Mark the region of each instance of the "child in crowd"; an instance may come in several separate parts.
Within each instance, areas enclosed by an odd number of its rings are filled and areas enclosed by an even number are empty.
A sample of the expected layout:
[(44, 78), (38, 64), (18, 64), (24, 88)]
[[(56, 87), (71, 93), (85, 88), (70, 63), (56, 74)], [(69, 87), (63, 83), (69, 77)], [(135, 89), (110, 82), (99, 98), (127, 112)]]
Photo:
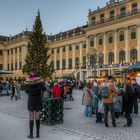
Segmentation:
[(98, 110), (96, 114), (96, 123), (103, 123), (104, 110), (103, 101), (101, 100), (99, 100), (98, 105)]
[(118, 120), (120, 113), (121, 115), (122, 109), (122, 91), (123, 93), (122, 89), (119, 89), (117, 96), (115, 97), (114, 106), (115, 112), (115, 116)]

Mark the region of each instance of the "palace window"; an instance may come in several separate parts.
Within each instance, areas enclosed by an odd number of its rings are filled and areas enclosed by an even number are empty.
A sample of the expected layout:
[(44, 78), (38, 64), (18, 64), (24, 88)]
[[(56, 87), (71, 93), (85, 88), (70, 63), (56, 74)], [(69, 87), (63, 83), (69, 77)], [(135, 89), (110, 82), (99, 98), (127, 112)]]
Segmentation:
[(130, 62), (135, 63), (133, 62), (137, 62), (137, 50), (136, 49), (132, 49), (130, 53)]
[(54, 61), (52, 60), (50, 65), (50, 69), (53, 70), (54, 68)]
[(114, 53), (112, 52), (110, 52), (108, 58), (109, 56), (108, 63), (110, 65), (114, 63)]
[(9, 49), (7, 52), (8, 56), (9, 54)]
[(72, 46), (70, 44), (69, 49), (69, 51), (72, 51)]
[(66, 69), (66, 60), (64, 58), (62, 61), (62, 69)]
[(86, 41), (83, 41), (83, 48), (86, 48)]
[(99, 36), (99, 45), (103, 45), (103, 37), (101, 36)]
[(63, 52), (67, 51), (66, 50), (66, 47), (64, 45), (63, 47)]
[(0, 55), (3, 55), (3, 51), (1, 49), (0, 51)]
[(125, 60), (125, 51), (120, 51), (119, 56), (119, 62), (120, 64), (124, 64)]
[(96, 17), (92, 17), (92, 25), (95, 25), (96, 21)]
[(0, 64), (0, 70), (3, 70), (3, 64)]
[(19, 64), (19, 68), (21, 71), (22, 67), (22, 61), (20, 61)]
[(11, 49), (11, 54), (13, 54), (13, 49)]
[(51, 53), (54, 54), (54, 49), (52, 49)]
[(133, 3), (132, 6), (132, 13), (138, 12), (137, 11), (137, 3)]
[(132, 28), (131, 31), (131, 39), (136, 39), (136, 28)]
[(125, 16), (126, 14), (126, 8), (124, 7), (123, 6), (120, 10), (120, 16)]
[(79, 64), (79, 57), (76, 57), (75, 60), (75, 67), (78, 68)]
[(76, 50), (79, 50), (79, 45), (76, 45)]
[(100, 23), (104, 23), (104, 14), (101, 14), (100, 17)]
[(9, 64), (9, 62), (7, 66), (8, 70), (10, 70)]
[(86, 65), (86, 56), (83, 56), (82, 60), (84, 68)]
[(109, 34), (109, 38), (107, 39), (109, 39), (109, 43), (113, 43), (113, 35), (111, 34)]
[(110, 20), (113, 20), (115, 16), (114, 14), (114, 10), (112, 11), (110, 11)]
[(11, 70), (13, 70), (13, 63), (11, 63)]
[(90, 47), (93, 47), (94, 45), (94, 38), (91, 38), (90, 41)]
[(56, 69), (59, 70), (60, 66), (60, 61), (58, 59), (56, 62)]
[(120, 31), (119, 34), (119, 39), (120, 41), (124, 41), (124, 31)]
[(17, 70), (17, 62), (15, 62), (15, 70)]
[(57, 53), (59, 53), (59, 48), (57, 48)]
[(99, 55), (99, 64), (100, 66), (103, 65), (104, 57), (103, 53), (100, 52)]
[(72, 69), (72, 58), (69, 58), (69, 69)]
[(96, 55), (91, 55), (90, 58), (90, 66), (92, 66), (93, 67), (96, 63), (97, 58)]

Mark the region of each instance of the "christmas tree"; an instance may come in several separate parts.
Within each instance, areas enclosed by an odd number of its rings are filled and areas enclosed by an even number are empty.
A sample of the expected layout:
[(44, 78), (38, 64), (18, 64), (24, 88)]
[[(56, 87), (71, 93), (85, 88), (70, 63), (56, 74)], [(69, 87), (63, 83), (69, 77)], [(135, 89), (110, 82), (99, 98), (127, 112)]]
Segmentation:
[(32, 70), (34, 70), (38, 76), (39, 76), (44, 79), (48, 78), (46, 77), (51, 77), (52, 72), (50, 68), (49, 59), (50, 55), (49, 54), (49, 49), (47, 45), (47, 36), (43, 32), (42, 23), (40, 17), (40, 13), (38, 10), (38, 13), (36, 17), (35, 22), (33, 26), (33, 30), (31, 35), (29, 39), (29, 42), (27, 48), (28, 51), (26, 57), (25, 61), (25, 65), (23, 67), (22, 71), (27, 74), (29, 75)]

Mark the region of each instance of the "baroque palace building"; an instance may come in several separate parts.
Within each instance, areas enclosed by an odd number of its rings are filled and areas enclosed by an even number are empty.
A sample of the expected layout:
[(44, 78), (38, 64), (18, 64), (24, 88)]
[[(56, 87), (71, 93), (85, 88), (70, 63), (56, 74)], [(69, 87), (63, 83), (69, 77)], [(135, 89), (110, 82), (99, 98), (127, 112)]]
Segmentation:
[[(93, 11), (89, 10), (88, 17), (88, 21), (86, 25), (53, 35), (48, 35), (48, 44), (50, 51), (50, 57), (51, 67), (55, 70), (53, 76), (54, 77), (75, 76), (77, 80), (83, 80), (88, 77), (95, 76), (104, 76), (108, 75), (113, 74), (120, 71), (124, 68), (126, 68), (136, 62), (140, 61), (140, 0), (110, 0), (105, 7), (101, 8), (97, 7), (97, 9)], [(17, 35), (10, 37), (0, 36), (0, 69), (9, 70), (13, 70), (14, 74), (12, 75), (15, 77), (23, 76), (21, 71), (26, 56), (27, 50), (27, 46), (31, 32), (25, 31)]]

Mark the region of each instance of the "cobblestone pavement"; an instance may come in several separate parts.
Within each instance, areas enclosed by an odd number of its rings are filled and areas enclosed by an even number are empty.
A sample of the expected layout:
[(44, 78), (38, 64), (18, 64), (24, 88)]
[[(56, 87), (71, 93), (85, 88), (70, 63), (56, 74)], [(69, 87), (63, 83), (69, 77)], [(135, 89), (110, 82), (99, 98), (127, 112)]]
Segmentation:
[[(75, 90), (74, 89), (73, 95), (75, 100), (73, 101), (65, 101), (64, 106), (64, 123), (62, 124), (57, 125), (53, 126), (41, 126), (44, 128), (43, 131), (46, 129), (51, 131), (55, 130), (56, 133), (60, 129), (65, 135), (74, 136), (80, 138), (77, 140), (85, 140), (83, 139), (92, 140), (140, 140), (140, 131), (139, 133), (140, 127), (140, 117), (133, 117), (133, 126), (129, 128), (124, 128), (123, 126), (126, 122), (125, 118), (120, 118), (116, 128), (112, 127), (111, 122), (109, 122), (110, 126), (109, 128), (105, 128), (103, 124), (96, 124), (95, 122), (95, 118), (94, 114), (92, 118), (85, 118), (83, 114), (84, 106), (81, 105), (82, 93), (81, 91)], [(27, 100), (27, 96), (23, 91), (22, 95), (22, 99), (17, 101), (13, 100), (10, 100), (10, 97), (6, 97), (6, 96), (0, 98), (0, 112), (7, 114), (10, 116), (13, 116), (19, 119), (28, 119), (27, 104), (26, 105)], [(70, 139), (75, 140), (75, 138), (73, 137)]]

